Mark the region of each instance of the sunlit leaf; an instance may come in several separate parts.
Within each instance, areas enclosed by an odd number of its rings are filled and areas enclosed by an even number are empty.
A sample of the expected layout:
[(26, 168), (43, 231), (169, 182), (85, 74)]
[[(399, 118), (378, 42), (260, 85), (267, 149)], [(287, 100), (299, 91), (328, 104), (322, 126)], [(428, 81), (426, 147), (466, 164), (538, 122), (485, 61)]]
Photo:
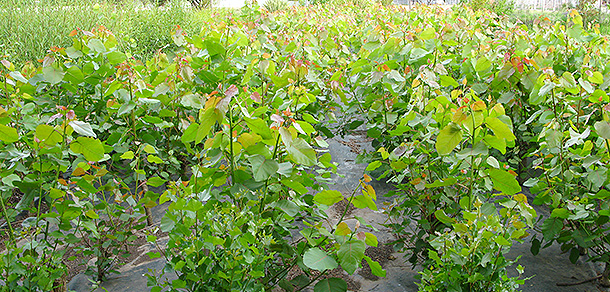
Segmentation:
[(452, 152), (455, 147), (461, 142), (462, 138), (462, 132), (461, 128), (457, 125), (452, 122), (446, 126), (441, 130), (439, 134), (435, 145), (437, 150), (440, 155), (446, 155)]
[(303, 263), (309, 268), (319, 271), (323, 271), (333, 269), (337, 267), (338, 265), (334, 258), (330, 256), (325, 252), (318, 248), (314, 247), (306, 251), (303, 256)]
[(70, 143), (70, 148), (73, 152), (81, 154), (89, 161), (98, 161), (104, 158), (104, 148), (102, 143), (98, 140), (93, 138), (88, 137), (84, 137), (80, 136), (75, 140)]
[(515, 177), (507, 171), (500, 169), (489, 169), (488, 172), (494, 186), (494, 188), (508, 195), (513, 195), (521, 192), (521, 187)]

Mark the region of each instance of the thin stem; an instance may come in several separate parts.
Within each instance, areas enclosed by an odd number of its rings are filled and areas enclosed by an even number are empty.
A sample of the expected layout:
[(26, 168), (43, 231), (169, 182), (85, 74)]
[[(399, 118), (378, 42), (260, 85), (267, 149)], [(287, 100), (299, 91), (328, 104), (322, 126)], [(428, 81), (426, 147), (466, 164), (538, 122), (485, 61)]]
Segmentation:
[(2, 208), (3, 216), (4, 216), (9, 229), (9, 237), (12, 243), (15, 243), (14, 232), (14, 228), (13, 230), (12, 224), (9, 218), (4, 201), (2, 194), (0, 194), (0, 204)]
[(234, 173), (234, 167), (235, 169), (234, 160), (233, 137), (233, 130), (234, 126), (233, 124), (232, 107), (230, 104), (228, 108), (229, 118), (228, 116), (229, 122), (229, 137), (230, 135), (229, 143), (229, 147), (230, 149), (229, 158), (230, 167), (231, 179), (230, 183), (233, 187), (235, 178)]
[[(352, 192), (343, 213), (339, 219), (339, 223), (343, 221), (343, 220), (346, 215), (350, 205), (352, 202), (356, 192), (362, 186), (361, 182)], [(333, 227), (333, 231), (332, 229), (331, 234), (334, 233), (335, 229)]]
[[(264, 204), (266, 197), (268, 189), (269, 178), (267, 178), (265, 182), (265, 186), (263, 196), (261, 202), (260, 209), (259, 213), (263, 214), (262, 213), (264, 209)], [(275, 160), (277, 153), (277, 152), (279, 145), (280, 136), (279, 131), (278, 132), (274, 148), (273, 159)]]

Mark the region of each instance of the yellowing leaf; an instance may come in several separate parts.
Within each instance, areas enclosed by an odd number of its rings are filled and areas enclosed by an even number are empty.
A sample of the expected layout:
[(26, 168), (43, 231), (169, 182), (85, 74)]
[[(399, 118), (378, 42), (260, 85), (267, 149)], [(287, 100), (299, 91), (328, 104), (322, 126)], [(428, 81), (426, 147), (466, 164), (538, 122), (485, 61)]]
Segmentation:
[(601, 72), (596, 71), (594, 72), (593, 72), (591, 76), (588, 77), (588, 80), (593, 83), (600, 84), (601, 84), (604, 82), (604, 78)]
[(466, 112), (465, 114), (462, 107), (461, 107), (457, 109), (452, 118), (452, 121), (457, 124), (461, 124), (467, 117), (467, 116)]
[(370, 185), (365, 184), (363, 189), (362, 191), (363, 195), (364, 195), (373, 199), (374, 200), (376, 200), (376, 193), (373, 187)]
[(124, 153), (119, 157), (122, 159), (132, 159), (136, 156), (134, 156), (134, 152), (132, 151), (128, 151)]
[(437, 152), (441, 155), (446, 155), (452, 152), (455, 147), (461, 142), (462, 138), (462, 131), (460, 127), (455, 123), (451, 122), (451, 123), (441, 130), (437, 138), (436, 144), (435, 144)]
[(338, 224), (336, 230), (335, 229), (335, 234), (343, 236), (347, 236), (347, 235), (351, 234), (352, 230), (349, 227), (345, 222), (342, 222)]
[(486, 109), (487, 108), (486, 104), (482, 101), (479, 100), (479, 101), (474, 102), (471, 106), (472, 110), (475, 111), (481, 111)]
[(162, 164), (165, 162), (160, 158), (152, 154), (147, 156), (147, 161), (151, 163)]
[(341, 192), (334, 190), (323, 190), (314, 196), (314, 201), (320, 204), (330, 206), (344, 199), (344, 198)]
[(157, 152), (155, 148), (152, 145), (148, 144), (144, 147), (143, 151), (144, 149), (144, 151), (149, 154), (153, 154)]
[(96, 212), (92, 209), (89, 210), (84, 214), (88, 217), (94, 219), (99, 219), (99, 215), (95, 213)]

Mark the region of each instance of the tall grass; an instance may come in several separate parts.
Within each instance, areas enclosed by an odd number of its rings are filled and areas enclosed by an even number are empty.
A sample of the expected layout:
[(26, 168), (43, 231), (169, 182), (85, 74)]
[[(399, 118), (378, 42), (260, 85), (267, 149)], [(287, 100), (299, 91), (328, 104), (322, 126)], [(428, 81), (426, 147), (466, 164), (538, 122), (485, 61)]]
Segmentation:
[(17, 64), (22, 64), (28, 61), (34, 61), (43, 57), (51, 46), (65, 47), (71, 44), (70, 32), (77, 28), (89, 30), (102, 25), (114, 32), (118, 39), (122, 50), (132, 53), (135, 57), (146, 59), (155, 51), (173, 42), (169, 33), (176, 25), (180, 25), (184, 31), (191, 35), (199, 33), (213, 11), (191, 9), (190, 3), (180, 0), (169, 1), (163, 7), (158, 7), (145, 0), (37, 0), (0, 0), (0, 56), (8, 54), (8, 59)]
[[(545, 11), (523, 10), (516, 10), (507, 16), (513, 21), (519, 21), (531, 28), (537, 19), (548, 18), (553, 23), (557, 22), (564, 23), (567, 21), (567, 16), (570, 8), (565, 8), (558, 11)], [(597, 27), (602, 35), (610, 35), (610, 14), (606, 12), (593, 11), (596, 13), (589, 12), (580, 12), (583, 17), (584, 24), (586, 28), (591, 30), (593, 27)]]

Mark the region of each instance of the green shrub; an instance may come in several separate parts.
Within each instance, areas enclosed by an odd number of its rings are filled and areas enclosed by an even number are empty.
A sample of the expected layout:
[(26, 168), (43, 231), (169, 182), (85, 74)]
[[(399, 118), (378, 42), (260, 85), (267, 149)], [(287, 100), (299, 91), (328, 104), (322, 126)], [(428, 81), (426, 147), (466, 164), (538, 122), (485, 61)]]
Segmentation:
[[(510, 250), (513, 240), (522, 241), (528, 234), (525, 230), (526, 224), (521, 218), (530, 218), (529, 223), (531, 228), (532, 209), (528, 204), (524, 195), (519, 195), (520, 201), (509, 199), (502, 200), (500, 205), (504, 206), (498, 216), (497, 207), (492, 203), (483, 204), (476, 201), (473, 211), (463, 211), (463, 220), (457, 220), (449, 218), (443, 219), (444, 223), (451, 225), (453, 229), (436, 234), (430, 243), (433, 249), (429, 254), (429, 260), (421, 274), (421, 281), (418, 285), (421, 291), (433, 292), (440, 291), (495, 291), (499, 292), (518, 291), (519, 286), (524, 284), (524, 278), (508, 276), (508, 268), (516, 263), (518, 259), (514, 260), (507, 260), (503, 255)], [(523, 269), (520, 265), (515, 268), (520, 276), (523, 272)]]
[(273, 12), (285, 9), (289, 6), (288, 1), (284, 0), (269, 0), (264, 3), (263, 7), (270, 12)]
[(476, 11), (479, 10), (488, 10), (500, 15), (509, 15), (513, 13), (515, 9), (514, 4), (515, 6), (514, 0), (468, 0), (463, 3), (471, 8)]

